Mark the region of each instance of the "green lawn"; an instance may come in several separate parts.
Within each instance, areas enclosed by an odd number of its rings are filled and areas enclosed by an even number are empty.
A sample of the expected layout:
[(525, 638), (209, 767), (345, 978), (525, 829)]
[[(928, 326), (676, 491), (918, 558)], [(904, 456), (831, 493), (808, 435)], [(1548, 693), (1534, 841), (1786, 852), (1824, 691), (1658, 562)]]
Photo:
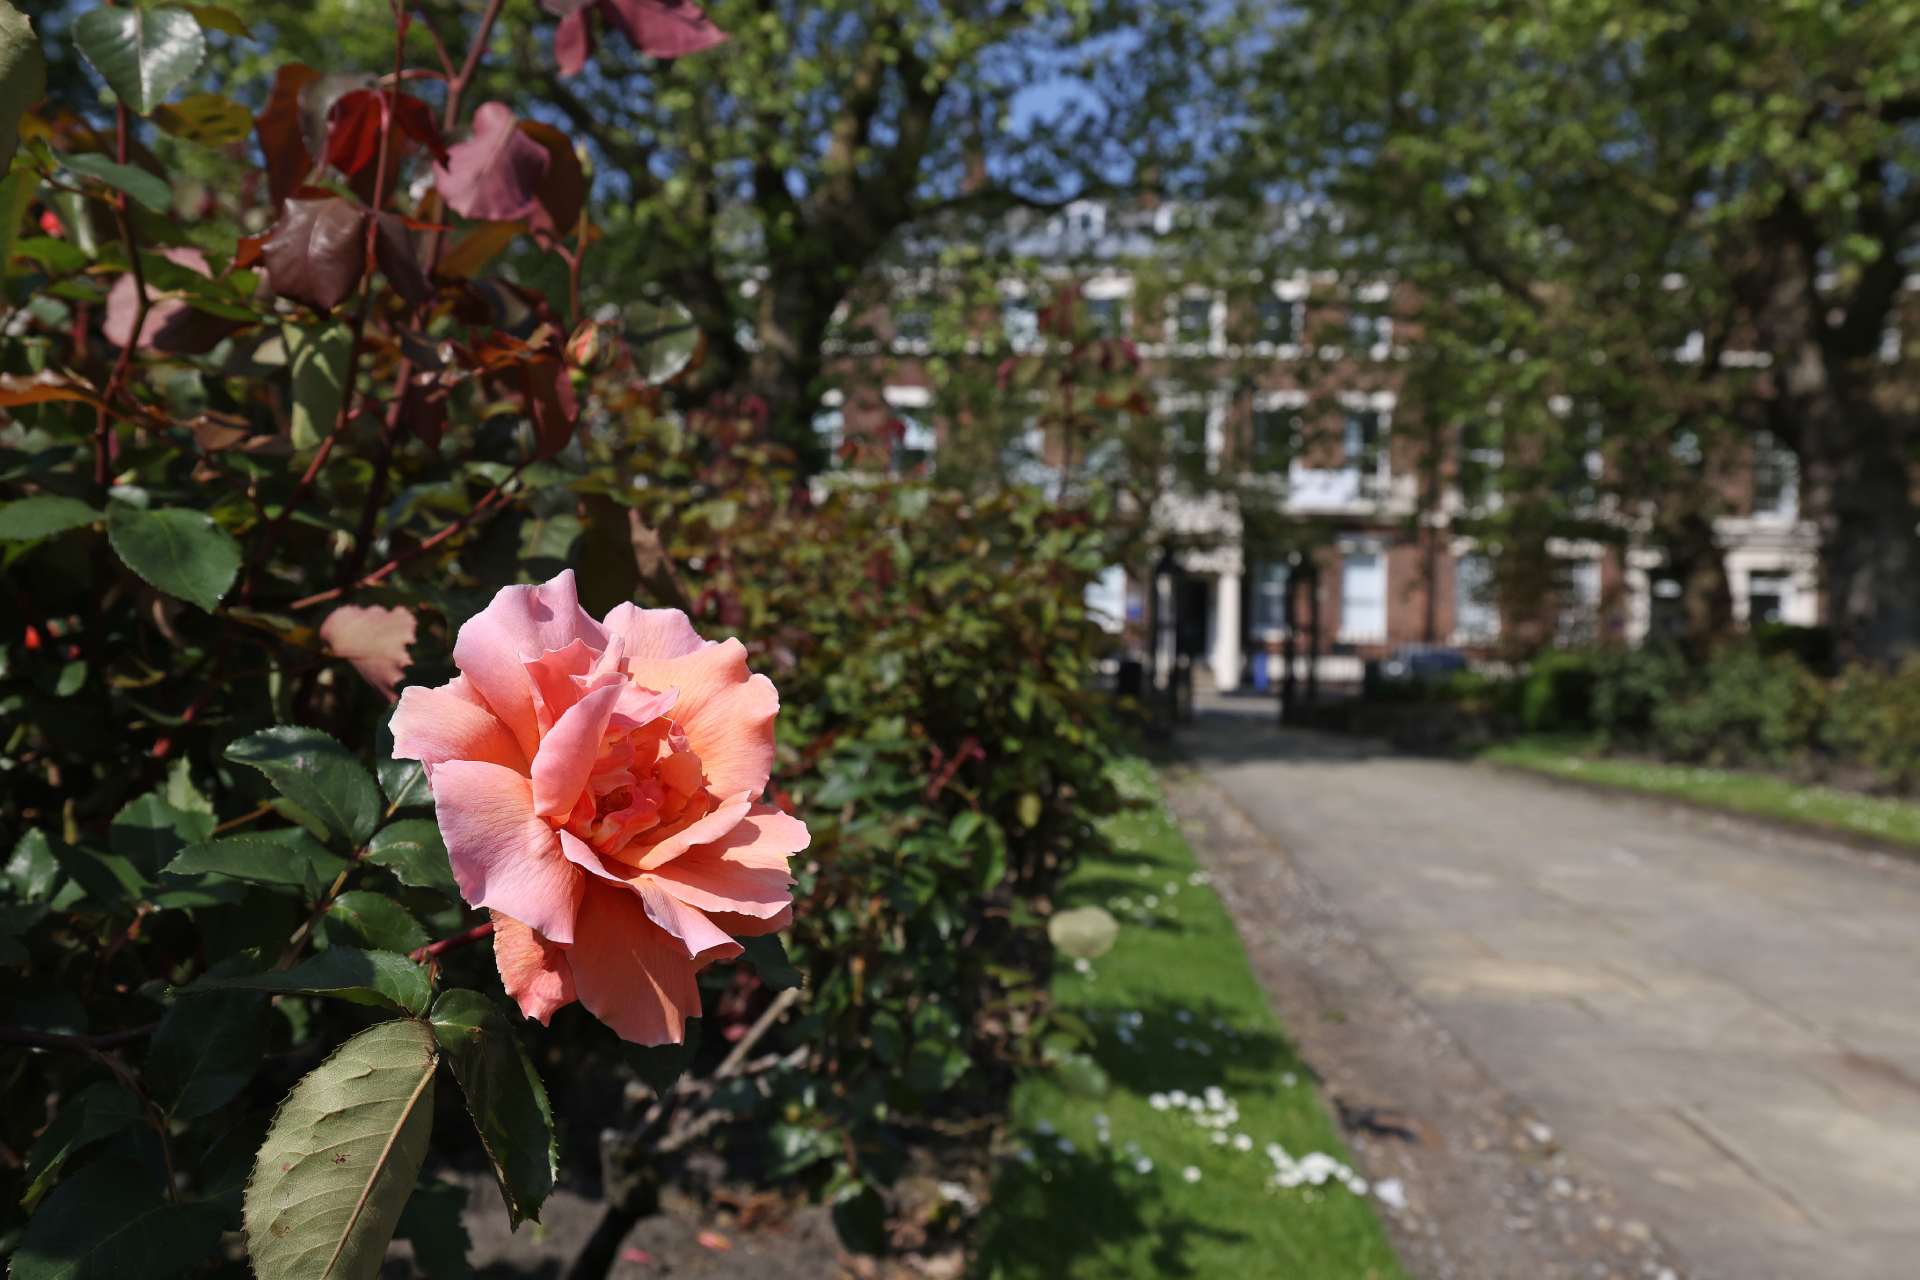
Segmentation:
[[(1136, 807), (1109, 822), (1114, 855), (1082, 866), (1065, 884), (1059, 906), (1103, 905), (1122, 922), (1118, 941), (1107, 955), (1078, 965), (1062, 957), (1054, 988), (1061, 1006), (1091, 1024), (1106, 1088), (1094, 1073), (1035, 1075), (1018, 1084), (1013, 1101), (1013, 1132), (1019, 1148), (1000, 1173), (983, 1225), (975, 1274), (983, 1280), (1154, 1277), (1298, 1277), (1302, 1280), (1388, 1280), (1402, 1276), (1362, 1182), (1339, 1165), (1344, 1149), (1254, 979), (1227, 914), (1170, 818), (1148, 766), (1129, 760), (1120, 779)], [(1294, 1186), (1274, 1186), (1277, 1166), (1269, 1144), (1281, 1149)]]
[(1586, 740), (1540, 738), (1513, 740), (1484, 750), (1480, 759), (1623, 790), (1670, 797), (1731, 811), (1851, 833), (1920, 848), (1920, 804), (1876, 797), (1830, 787), (1803, 785), (1768, 775), (1683, 765), (1608, 758), (1596, 755)]

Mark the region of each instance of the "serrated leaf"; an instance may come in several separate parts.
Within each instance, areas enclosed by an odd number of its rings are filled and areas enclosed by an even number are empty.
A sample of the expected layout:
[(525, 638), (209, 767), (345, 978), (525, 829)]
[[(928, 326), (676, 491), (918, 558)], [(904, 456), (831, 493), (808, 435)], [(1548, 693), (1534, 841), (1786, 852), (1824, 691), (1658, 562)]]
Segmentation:
[(232, 586), (242, 562), (240, 545), (204, 512), (180, 509), (145, 510), (116, 502), (109, 505), (107, 519), (109, 542), (124, 564), (153, 588), (212, 612)]
[(431, 806), (431, 795), (422, 766), (417, 761), (382, 758), (377, 763), (376, 771), (383, 793), (391, 810)]
[(29, 1184), (19, 1203), (30, 1211), (50, 1189), (66, 1161), (94, 1143), (143, 1121), (141, 1102), (116, 1082), (99, 1082), (64, 1100), (59, 1110), (28, 1151), (24, 1172)]
[(99, 153), (81, 153), (62, 157), (62, 164), (68, 171), (101, 183), (130, 197), (154, 212), (166, 215), (172, 211), (172, 191), (166, 180), (136, 166), (118, 163)]
[(15, 897), (27, 902), (37, 902), (51, 897), (60, 877), (60, 865), (44, 832), (37, 829), (27, 829), (17, 840), (0, 875), (0, 879)]
[(177, 103), (160, 105), (154, 112), (154, 121), (165, 132), (193, 143), (212, 148), (222, 147), (245, 139), (253, 130), (253, 117), (245, 106), (216, 93), (191, 94)]
[(127, 859), (146, 877), (151, 877), (186, 845), (205, 838), (215, 825), (211, 814), (184, 811), (171, 805), (158, 790), (142, 795), (127, 803), (113, 818), (109, 831), (109, 844), (114, 854)]
[(207, 44), (194, 15), (177, 8), (96, 8), (81, 15), (72, 27), (75, 44), (127, 107), (144, 117), (166, 96), (195, 72), (204, 58)]
[(162, 870), (168, 876), (218, 876), (262, 885), (294, 887), (314, 896), (351, 865), (348, 860), (325, 850), (303, 832), (293, 828), (285, 832), (242, 834), (198, 843), (181, 850)]
[(468, 1198), (465, 1187), (458, 1183), (430, 1179), (417, 1188), (405, 1207), (396, 1230), (396, 1237), (410, 1241), (419, 1272), (433, 1280), (464, 1280), (474, 1274), (467, 1257), (472, 1244), (463, 1217)]
[(250, 975), (206, 976), (181, 991), (184, 997), (215, 991), (248, 990), (273, 993), (327, 996), (415, 1015), (424, 1015), (432, 998), (428, 971), (402, 954), (334, 946), (291, 969)]
[(290, 357), (293, 391), (291, 419), (291, 441), (296, 449), (314, 448), (335, 425), (344, 389), (345, 370), (351, 346), (351, 332), (345, 325), (289, 326), (284, 330)]
[(684, 305), (673, 299), (655, 301), (638, 300), (627, 303), (622, 310), (623, 334), (639, 377), (650, 385), (662, 385), (670, 382), (688, 368), (699, 352), (702, 341), (699, 325)]
[(423, 927), (399, 904), (381, 894), (363, 890), (356, 890), (339, 895), (329, 908), (326, 918), (330, 939), (343, 931), (349, 939), (373, 949), (404, 953), (426, 945), (430, 939)]
[(193, 15), (205, 30), (215, 30), (237, 37), (248, 37), (251, 33), (246, 23), (237, 13), (223, 6), (195, 4), (185, 4), (180, 7)]
[(763, 983), (775, 991), (803, 986), (803, 975), (790, 962), (783, 944), (777, 934), (736, 939), (743, 948), (744, 958), (752, 966)]
[(404, 886), (435, 889), (449, 897), (458, 897), (458, 889), (452, 875), (448, 854), (437, 826), (432, 819), (406, 819), (389, 824), (377, 833), (367, 848), (366, 860), (390, 871)]
[(247, 1247), (259, 1280), (369, 1280), (376, 1276), (426, 1155), (432, 1119), (434, 1078), (439, 1056), (432, 1031), (423, 1022), (405, 1019), (378, 1024), (350, 1039), (296, 1085), (279, 1109), (257, 1157), (243, 1206)]
[(384, 811), (377, 783), (356, 758), (330, 736), (318, 730), (294, 726), (278, 726), (238, 740), (227, 748), (225, 758), (260, 770), (281, 794), (318, 819), (330, 832), (357, 847), (365, 843), (377, 827)]
[[(0, 175), (6, 172), (17, 147), (19, 123), (27, 111), (45, 95), (45, 60), (29, 19), (5, 0), (0, 0)], [(4, 256), (0, 256), (0, 268), (4, 268)]]
[(540, 1207), (553, 1188), (557, 1169), (557, 1147), (547, 1092), (517, 1036), (512, 1022), (495, 1002), (473, 990), (457, 989), (445, 992), (434, 1005), (431, 1021), (435, 1037), (446, 1053), (491, 1162), (513, 1225), (538, 1217)]
[(143, 1166), (115, 1159), (97, 1161), (60, 1183), (38, 1208), (11, 1260), (10, 1280), (124, 1280), (135, 1275), (145, 1280), (164, 1280), (208, 1259), (216, 1250), (227, 1212), (214, 1202), (172, 1203), (166, 1198), (158, 1175)]
[(40, 495), (0, 505), (0, 541), (34, 542), (94, 523), (103, 518), (103, 513), (83, 502), (71, 498), (49, 495)]
[(191, 1120), (217, 1110), (238, 1094), (257, 1071), (266, 1045), (266, 998), (241, 991), (187, 999), (178, 997), (162, 1019), (150, 1042), (145, 1064), (146, 1077), (155, 1100), (176, 1120)]

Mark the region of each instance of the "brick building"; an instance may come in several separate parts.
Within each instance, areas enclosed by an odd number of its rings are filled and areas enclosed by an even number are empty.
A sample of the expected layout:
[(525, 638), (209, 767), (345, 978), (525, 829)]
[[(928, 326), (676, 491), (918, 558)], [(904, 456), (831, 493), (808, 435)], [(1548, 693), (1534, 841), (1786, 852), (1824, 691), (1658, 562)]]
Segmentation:
[[(897, 270), (847, 327), (820, 431), (834, 443), (891, 429), (895, 457), (912, 466), (952, 445), (962, 426), (942, 410), (939, 370), (1044, 352), (1044, 298), (1070, 285), (1091, 327), (1132, 344), (1163, 428), (1183, 442), (1198, 483), (1165, 486), (1152, 515), (1180, 567), (1150, 607), (1151, 585), (1114, 570), (1103, 588), (1103, 608), (1138, 647), (1147, 617), (1181, 619), (1160, 636), (1160, 649), (1186, 652), (1215, 687), (1230, 691), (1257, 679), (1284, 637), (1289, 576), (1303, 576), (1295, 614), (1304, 619), (1309, 590), (1317, 604), (1318, 674), (1330, 683), (1357, 678), (1364, 662), (1409, 645), (1442, 645), (1490, 659), (1552, 641), (1637, 643), (1671, 623), (1680, 585), (1664, 576), (1664, 552), (1628, 534), (1608, 541), (1548, 538), (1543, 550), (1555, 568), (1551, 590), (1532, 600), (1497, 599), (1489, 551), (1469, 531), (1505, 458), (1476, 423), (1455, 424), (1441, 437), (1397, 429), (1406, 354), (1420, 338), (1409, 300), (1383, 282), (1349, 289), (1332, 275), (1266, 274), (1233, 265), (1185, 274), (1171, 258), (1178, 214), (1164, 206), (1117, 213), (1090, 201), (1015, 228), (997, 251), (1024, 267), (998, 283), (998, 307), (974, 309), (943, 341), (930, 317), (949, 286), (937, 270)], [(1722, 515), (1715, 519), (1737, 622), (1819, 623), (1818, 531), (1800, 513), (1794, 455), (1762, 441), (1722, 485)], [(1048, 443), (1032, 442), (1044, 482)], [(1604, 464), (1595, 452), (1584, 461), (1596, 481)]]

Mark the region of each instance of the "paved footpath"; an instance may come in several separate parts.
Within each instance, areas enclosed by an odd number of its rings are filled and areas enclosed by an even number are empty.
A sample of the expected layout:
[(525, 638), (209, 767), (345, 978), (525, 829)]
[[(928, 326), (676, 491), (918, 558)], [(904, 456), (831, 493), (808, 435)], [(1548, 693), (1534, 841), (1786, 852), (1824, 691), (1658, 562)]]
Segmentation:
[(1551, 1125), (1560, 1140), (1673, 1246), (1692, 1280), (1909, 1280), (1920, 1275), (1920, 865), (1668, 806), (1598, 794), (1477, 766), (1403, 757), (1352, 740), (1271, 728), (1270, 705), (1204, 715), (1180, 736), (1183, 752), (1345, 912), (1386, 967), (1497, 1082)]

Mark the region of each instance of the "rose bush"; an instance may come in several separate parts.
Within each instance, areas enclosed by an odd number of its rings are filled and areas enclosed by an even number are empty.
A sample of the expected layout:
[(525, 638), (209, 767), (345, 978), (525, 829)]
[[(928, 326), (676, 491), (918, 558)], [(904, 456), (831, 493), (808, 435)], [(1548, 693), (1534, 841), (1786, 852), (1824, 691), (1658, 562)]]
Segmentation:
[(760, 800), (772, 771), (777, 694), (767, 678), (749, 674), (741, 644), (703, 642), (680, 610), (617, 606), (598, 624), (580, 608), (571, 570), (540, 586), (507, 588), (462, 628), (452, 654), (462, 674), (441, 688), (406, 688), (392, 721), (395, 757), (423, 764), (456, 881), (466, 901), (493, 914), (493, 948), (503, 985), (527, 1016), (543, 1023), (576, 998), (626, 1039), (646, 1046), (683, 1041), (686, 1018), (700, 1016), (697, 970), (742, 952), (734, 937), (774, 933), (791, 922), (789, 858), (808, 844), (805, 824)]

